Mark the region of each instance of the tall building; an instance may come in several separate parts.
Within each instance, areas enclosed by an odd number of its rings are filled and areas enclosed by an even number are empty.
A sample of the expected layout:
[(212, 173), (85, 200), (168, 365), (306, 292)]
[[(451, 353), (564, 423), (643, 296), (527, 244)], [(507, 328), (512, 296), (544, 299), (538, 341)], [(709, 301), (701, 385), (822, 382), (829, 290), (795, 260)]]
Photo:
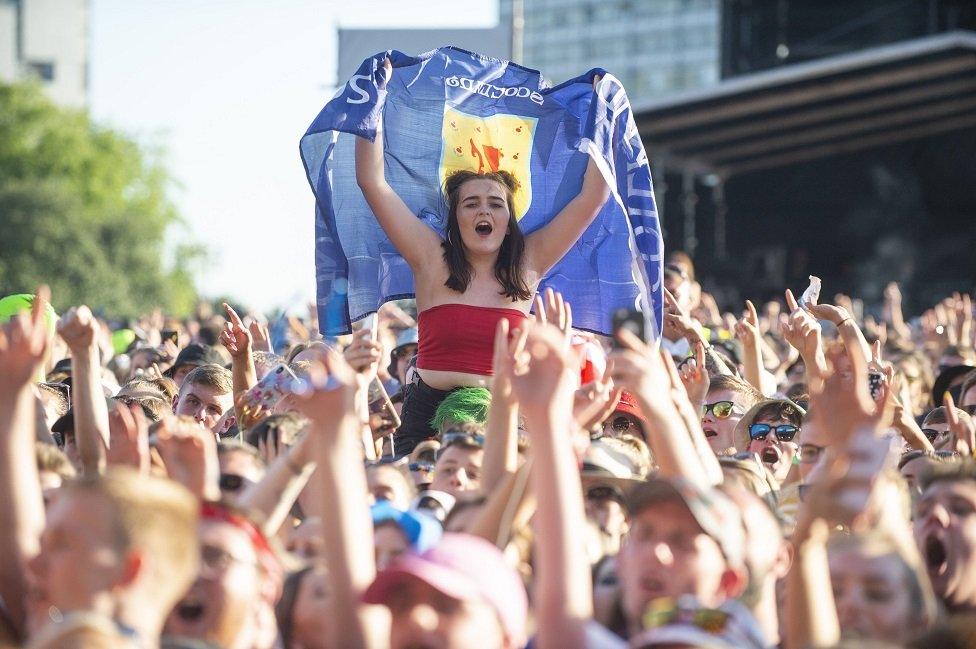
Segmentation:
[(52, 100), (65, 106), (84, 107), (88, 100), (89, 31), (89, 0), (0, 0), (0, 80), (10, 82), (30, 77), (40, 79)]
[(523, 17), (521, 35), (515, 38), (517, 62), (540, 71), (555, 85), (595, 67), (603, 67), (622, 81), (632, 102), (648, 101), (673, 91), (704, 87), (719, 80), (719, 43), (720, 23), (719, 0), (499, 0), (500, 23), (511, 25), (520, 5)]
[(448, 29), (355, 29), (339, 28), (338, 34), (337, 83), (342, 83), (354, 73), (365, 59), (379, 52), (392, 49), (415, 55), (443, 46), (451, 45), (497, 58), (508, 59), (510, 51), (510, 35), (508, 25), (503, 23), (494, 28)]
[(848, 53), (955, 30), (976, 30), (976, 2), (970, 0), (846, 0), (827, 4), (821, 0), (795, 0), (772, 2), (749, 0), (722, 0), (722, 78)]

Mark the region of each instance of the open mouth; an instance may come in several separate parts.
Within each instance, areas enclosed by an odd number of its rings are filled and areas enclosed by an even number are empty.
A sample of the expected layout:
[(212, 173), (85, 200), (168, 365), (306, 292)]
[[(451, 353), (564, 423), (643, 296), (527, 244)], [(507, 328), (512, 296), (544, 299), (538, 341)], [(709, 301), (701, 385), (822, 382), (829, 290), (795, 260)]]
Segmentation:
[(203, 602), (192, 598), (186, 598), (178, 604), (175, 610), (177, 616), (182, 620), (188, 622), (195, 622), (201, 620), (205, 612), (205, 607)]
[(929, 536), (924, 547), (924, 555), (927, 567), (932, 573), (939, 575), (944, 574), (947, 569), (947, 562), (948, 558), (946, 548), (943, 542), (938, 538), (934, 536)]
[(767, 464), (774, 464), (778, 462), (780, 458), (780, 455), (778, 451), (775, 447), (770, 446), (765, 448), (762, 452), (761, 457), (762, 461)]
[(491, 223), (487, 221), (479, 221), (475, 226), (475, 230), (477, 234), (484, 236), (490, 235), (493, 231), (493, 227)]
[(705, 434), (706, 438), (717, 437), (717, 433), (715, 430), (708, 428), (703, 428), (703, 433)]

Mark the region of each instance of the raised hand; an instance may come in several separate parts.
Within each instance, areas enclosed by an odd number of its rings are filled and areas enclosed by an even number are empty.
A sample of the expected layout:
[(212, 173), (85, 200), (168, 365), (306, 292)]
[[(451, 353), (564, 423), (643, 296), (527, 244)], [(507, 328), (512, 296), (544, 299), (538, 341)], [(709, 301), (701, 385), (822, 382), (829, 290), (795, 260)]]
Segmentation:
[(30, 314), (18, 314), (0, 328), (0, 396), (11, 396), (17, 391), (25, 387), (36, 378), (44, 363), (50, 343), (50, 337), (44, 321), (44, 310), (51, 294), (46, 286), (41, 286), (36, 291)]
[(220, 334), (220, 341), (234, 359), (250, 355), (252, 350), (252, 334), (244, 325), (243, 321), (233, 308), (228, 304), (224, 302), (223, 306), (227, 315), (227, 321)]
[(578, 380), (578, 363), (571, 351), (565, 343), (563, 332), (554, 326), (546, 324), (528, 324), (522, 326), (528, 328), (524, 349), (515, 358), (515, 365), (511, 380), (513, 393), (518, 400), (522, 411), (527, 416), (541, 416), (571, 413), (573, 396)]
[(799, 307), (791, 290), (787, 289), (785, 293), (787, 306), (790, 311), (789, 317), (783, 328), (783, 335), (787, 342), (797, 350), (808, 365), (821, 353), (821, 327), (815, 318), (809, 313)]
[(73, 353), (94, 349), (97, 347), (96, 342), (99, 326), (89, 307), (83, 305), (78, 307), (73, 307), (64, 313), (57, 325), (57, 331)]
[(494, 343), (492, 394), (499, 398), (509, 398), (513, 397), (511, 381), (515, 371), (516, 359), (520, 357), (524, 350), (528, 332), (527, 326), (516, 330), (509, 339), (509, 323), (505, 318), (498, 321)]
[(346, 362), (355, 372), (371, 378), (376, 374), (378, 363), (382, 355), (382, 344), (372, 339), (373, 330), (364, 328), (353, 334), (351, 344), (342, 352)]
[(295, 389), (296, 403), (298, 409), (316, 423), (330, 430), (337, 428), (337, 424), (343, 417), (356, 417), (356, 400), (359, 389), (356, 373), (337, 352), (329, 348), (323, 358), (323, 364), (316, 364), (311, 367), (309, 380)]
[(564, 337), (564, 343), (568, 348), (572, 334), (572, 310), (570, 304), (563, 299), (562, 294), (555, 291), (551, 288), (546, 288), (545, 297), (538, 295), (534, 298), (535, 321), (538, 324), (548, 323), (561, 331)]
[(252, 319), (248, 326), (248, 330), (251, 335), (253, 350), (274, 353), (269, 329), (267, 325), (256, 320)]
[(951, 437), (948, 449), (965, 457), (972, 457), (976, 447), (976, 426), (971, 418), (961, 419), (958, 414), (952, 396), (946, 391), (944, 400), (944, 404)]
[(684, 361), (678, 369), (681, 381), (687, 393), (689, 401), (694, 405), (701, 406), (705, 401), (710, 384), (710, 379), (705, 362), (705, 351), (703, 343), (697, 342), (694, 348), (694, 356)]
[(693, 319), (687, 313), (682, 310), (675, 297), (666, 288), (663, 289), (665, 300), (665, 308), (664, 325), (665, 333), (671, 332), (674, 337), (682, 337), (688, 339), (690, 343), (701, 339), (701, 335)]
[(185, 486), (201, 500), (216, 500), (220, 498), (219, 481), (219, 464), (217, 454), (216, 439), (213, 433), (202, 426), (193, 422), (182, 421), (170, 415), (165, 415), (156, 433), (156, 448), (164, 464), (169, 477)]
[(109, 444), (106, 454), (106, 460), (109, 465), (125, 465), (136, 469), (144, 475), (148, 475), (151, 463), (148, 436), (148, 424), (141, 408), (136, 404), (129, 406), (117, 402), (114, 408), (109, 413)]
[(742, 318), (736, 323), (735, 330), (735, 336), (745, 345), (758, 345), (760, 340), (759, 321), (758, 315), (754, 305), (750, 300), (746, 300), (746, 310)]
[(828, 304), (809, 304), (806, 308), (813, 316), (819, 320), (828, 320), (836, 326), (851, 318), (851, 312), (844, 306)]

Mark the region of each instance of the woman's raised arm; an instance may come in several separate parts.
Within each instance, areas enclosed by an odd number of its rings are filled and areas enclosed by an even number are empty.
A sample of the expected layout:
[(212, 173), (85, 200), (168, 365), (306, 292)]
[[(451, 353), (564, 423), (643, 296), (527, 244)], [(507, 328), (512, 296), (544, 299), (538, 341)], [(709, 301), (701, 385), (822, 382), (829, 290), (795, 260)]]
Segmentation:
[(530, 269), (535, 271), (541, 276), (545, 274), (565, 255), (580, 237), (600, 211), (609, 197), (610, 190), (594, 160), (590, 157), (584, 176), (580, 193), (574, 198), (545, 226), (528, 236), (526, 240), (527, 260)]
[(382, 131), (378, 131), (374, 143), (364, 138), (357, 138), (355, 153), (357, 182), (367, 202), (385, 233), (399, 252), (415, 272), (431, 259), (440, 259), (440, 255), (431, 255), (431, 250), (438, 250), (441, 242), (439, 235), (418, 219), (385, 180), (383, 136)]

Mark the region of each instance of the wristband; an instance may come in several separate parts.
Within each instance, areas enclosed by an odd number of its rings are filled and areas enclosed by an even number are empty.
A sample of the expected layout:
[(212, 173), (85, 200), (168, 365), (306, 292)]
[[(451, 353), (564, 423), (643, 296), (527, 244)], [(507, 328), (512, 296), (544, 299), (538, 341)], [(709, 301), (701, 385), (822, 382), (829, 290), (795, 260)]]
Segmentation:
[(839, 328), (841, 326), (846, 322), (849, 321), (853, 322), (853, 318), (849, 316), (848, 316), (835, 325), (835, 326)]

